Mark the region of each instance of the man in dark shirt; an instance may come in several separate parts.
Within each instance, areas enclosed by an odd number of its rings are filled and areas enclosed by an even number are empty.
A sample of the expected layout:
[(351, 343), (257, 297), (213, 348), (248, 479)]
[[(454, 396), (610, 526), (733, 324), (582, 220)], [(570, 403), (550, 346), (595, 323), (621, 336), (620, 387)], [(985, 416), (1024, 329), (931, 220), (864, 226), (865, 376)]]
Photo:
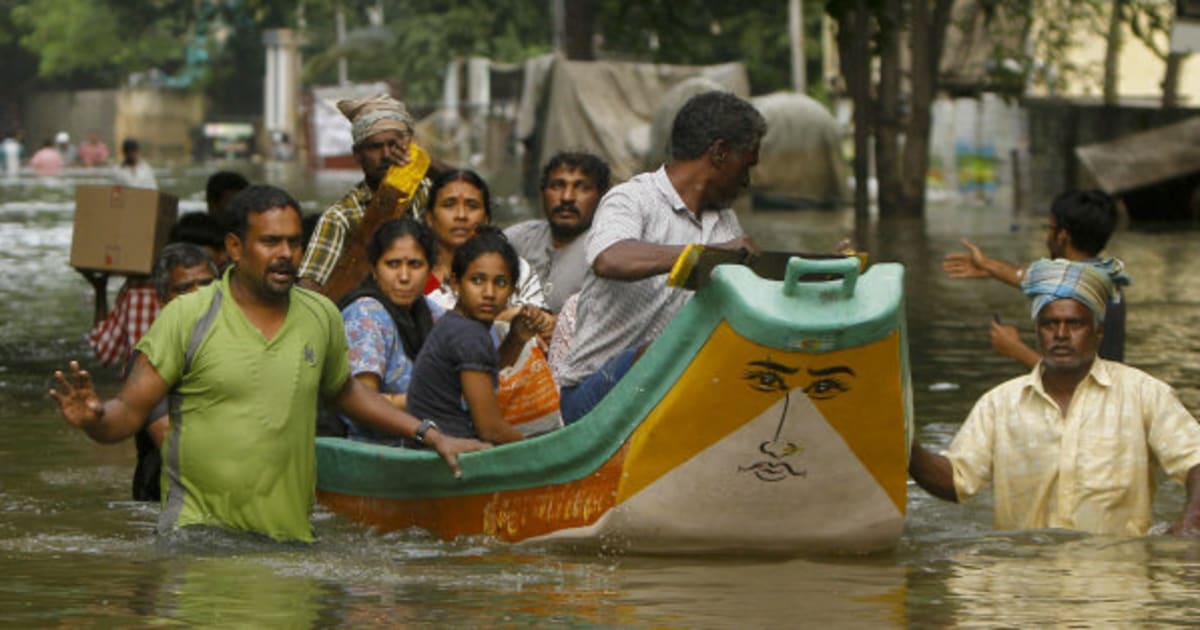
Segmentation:
[[(1059, 195), (1052, 204), (1047, 229), (1046, 244), (1050, 258), (1063, 258), (1076, 262), (1088, 262), (1111, 277), (1116, 288), (1107, 305), (1103, 339), (1098, 353), (1101, 358), (1116, 361), (1124, 361), (1125, 307), (1122, 287), (1130, 283), (1121, 261), (1113, 258), (1101, 259), (1100, 255), (1116, 227), (1118, 218), (1116, 205), (1111, 197), (1099, 190), (1072, 190)], [(963, 243), (969, 252), (952, 252), (943, 257), (943, 271), (952, 278), (994, 278), (1020, 289), (1028, 268), (987, 257), (977, 245), (964, 238)], [(1016, 327), (993, 321), (991, 325), (992, 346), (998, 353), (1012, 358), (1031, 368), (1040, 358), (1039, 353), (1022, 341)]]

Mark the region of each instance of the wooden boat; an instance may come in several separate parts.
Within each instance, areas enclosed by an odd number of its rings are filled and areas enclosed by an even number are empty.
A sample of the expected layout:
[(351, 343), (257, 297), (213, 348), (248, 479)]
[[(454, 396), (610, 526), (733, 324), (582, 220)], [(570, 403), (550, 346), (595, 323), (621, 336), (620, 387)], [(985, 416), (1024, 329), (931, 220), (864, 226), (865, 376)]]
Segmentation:
[[(579, 422), (546, 435), (462, 457), (464, 477), (456, 481), (435, 454), (328, 438), (318, 438), (318, 500), (334, 511), (386, 531), (419, 526), (444, 539), (483, 534), (507, 542), (557, 543), (639, 553), (761, 552), (765, 553), (866, 552), (893, 547), (901, 534), (905, 514), (908, 446), (911, 438), (911, 401), (900, 264), (876, 264), (860, 276), (858, 258), (828, 260), (790, 259), (784, 280), (763, 279), (744, 266), (722, 265), (604, 400)], [(802, 279), (832, 275), (837, 279), (809, 282)]]

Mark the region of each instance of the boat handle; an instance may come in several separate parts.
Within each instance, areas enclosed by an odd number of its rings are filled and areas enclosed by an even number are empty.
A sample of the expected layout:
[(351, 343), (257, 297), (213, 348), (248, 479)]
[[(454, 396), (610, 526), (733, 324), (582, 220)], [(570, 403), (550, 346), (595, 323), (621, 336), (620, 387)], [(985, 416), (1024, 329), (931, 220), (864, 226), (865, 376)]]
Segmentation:
[(824, 275), (840, 275), (842, 279), (842, 289), (843, 297), (849, 297), (853, 296), (860, 271), (860, 259), (855, 256), (848, 256), (843, 258), (825, 259), (810, 259), (798, 257), (793, 257), (789, 259), (784, 280), (783, 293), (790, 296), (796, 294), (802, 277), (815, 274)]

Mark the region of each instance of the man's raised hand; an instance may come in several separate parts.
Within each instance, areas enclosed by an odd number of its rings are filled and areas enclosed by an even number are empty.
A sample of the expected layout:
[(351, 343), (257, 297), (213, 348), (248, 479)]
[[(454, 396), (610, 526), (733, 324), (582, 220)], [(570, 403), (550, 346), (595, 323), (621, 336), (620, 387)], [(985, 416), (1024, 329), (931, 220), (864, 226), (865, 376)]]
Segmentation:
[(61, 389), (51, 389), (48, 394), (56, 400), (65, 419), (72, 425), (78, 428), (84, 428), (88, 425), (99, 421), (102, 416), (103, 404), (96, 391), (89, 373), (85, 370), (81, 369), (77, 361), (69, 361), (69, 375), (57, 369), (54, 376)]
[(950, 278), (988, 278), (990, 274), (984, 264), (988, 260), (979, 247), (964, 237), (960, 240), (968, 252), (951, 252), (945, 255), (942, 262), (942, 269)]

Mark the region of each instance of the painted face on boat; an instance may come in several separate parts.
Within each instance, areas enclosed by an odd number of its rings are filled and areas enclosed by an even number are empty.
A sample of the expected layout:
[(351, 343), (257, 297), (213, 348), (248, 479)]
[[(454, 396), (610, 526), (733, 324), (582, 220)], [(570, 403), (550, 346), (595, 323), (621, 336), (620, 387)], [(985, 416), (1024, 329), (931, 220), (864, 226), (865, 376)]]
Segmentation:
[(820, 367), (791, 366), (768, 358), (747, 363), (743, 379), (753, 391), (776, 395), (782, 391), (784, 395), (784, 402), (773, 435), (759, 444), (758, 451), (760, 458), (747, 465), (737, 467), (740, 472), (751, 473), (762, 481), (775, 482), (794, 477), (807, 477), (807, 471), (800, 466), (799, 460), (805, 449), (804, 442), (787, 431), (787, 414), (793, 389), (799, 388), (812, 400), (828, 400), (849, 391), (856, 375), (851, 367), (844, 365), (832, 365)]
[[(749, 504), (770, 496), (791, 506), (798, 496), (823, 501), (829, 487), (881, 490), (900, 514), (905, 510), (907, 479), (907, 432), (905, 383), (899, 330), (860, 346), (822, 350), (827, 338), (793, 339), (789, 344), (804, 351), (765, 346), (741, 336), (727, 322), (722, 322), (637, 431), (629, 438), (629, 457), (641, 457), (647, 463), (629, 470), (617, 495), (618, 504), (642, 492), (669, 497), (681, 487), (710, 486), (712, 505)], [(688, 418), (687, 431), (662, 429), (676, 418)], [(796, 474), (777, 464), (787, 463)]]

